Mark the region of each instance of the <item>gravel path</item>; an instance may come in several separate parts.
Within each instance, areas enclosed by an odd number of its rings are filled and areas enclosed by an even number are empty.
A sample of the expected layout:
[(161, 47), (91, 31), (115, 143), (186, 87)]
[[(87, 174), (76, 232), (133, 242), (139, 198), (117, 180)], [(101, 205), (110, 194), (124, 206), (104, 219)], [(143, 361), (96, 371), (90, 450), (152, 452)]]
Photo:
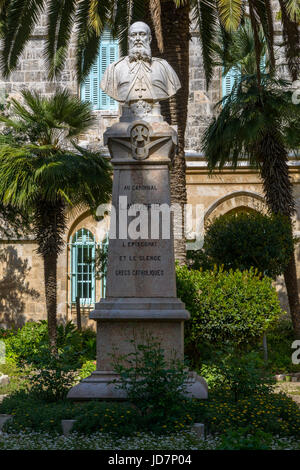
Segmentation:
[(285, 393), (291, 398), (300, 406), (300, 382), (295, 383), (291, 382), (280, 382), (276, 385), (276, 389), (279, 393), (281, 391)]

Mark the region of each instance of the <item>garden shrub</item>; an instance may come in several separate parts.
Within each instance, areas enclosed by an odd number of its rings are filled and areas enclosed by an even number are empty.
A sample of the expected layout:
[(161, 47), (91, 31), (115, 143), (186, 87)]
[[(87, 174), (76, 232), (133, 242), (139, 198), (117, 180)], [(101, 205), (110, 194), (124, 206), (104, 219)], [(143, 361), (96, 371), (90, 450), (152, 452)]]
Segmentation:
[(239, 428), (235, 430), (230, 429), (220, 436), (221, 441), (217, 448), (217, 449), (222, 450), (272, 450), (273, 436), (269, 433), (267, 433), (262, 430), (258, 430), (254, 433), (251, 434), (251, 429), (245, 427), (243, 428)]
[(209, 269), (215, 265), (219, 266), (223, 266), (224, 270), (237, 269), (243, 271), (254, 267), (259, 272), (274, 279), (285, 271), (288, 262), (293, 252), (294, 246), (294, 242), (290, 226), (289, 220), (285, 217), (281, 215), (268, 215), (253, 211), (250, 213), (225, 214), (218, 217), (212, 221), (206, 229), (203, 249), (189, 254), (191, 264), (194, 269)]
[(10, 330), (6, 339), (5, 340), (6, 352), (14, 357), (16, 361), (19, 365), (23, 365), (25, 361), (27, 363), (34, 361), (34, 356), (39, 354), (41, 347), (46, 344), (48, 338), (47, 325), (47, 321), (42, 321), (38, 322), (27, 322), (23, 327), (16, 330)]
[(96, 361), (86, 361), (78, 372), (80, 379), (83, 379), (89, 376), (96, 368)]
[(58, 352), (55, 358), (50, 354), (47, 321), (28, 322), (20, 329), (0, 330), (0, 334), (5, 343), (6, 351), (6, 364), (0, 368), (8, 372), (10, 376), (10, 370), (15, 375), (23, 375), (19, 388), (26, 388), (39, 399), (48, 402), (64, 399), (68, 391), (75, 382), (75, 378), (80, 379), (88, 376), (91, 371), (95, 369), (96, 346), (96, 333), (91, 330), (85, 330), (79, 331), (71, 321), (57, 326), (57, 340)]
[[(13, 357), (18, 364), (22, 366), (26, 364), (36, 367), (40, 365), (41, 357), (47, 356), (49, 352), (49, 346), (47, 320), (37, 322), (27, 322), (23, 327), (16, 330), (2, 330), (0, 333), (5, 342), (7, 357)], [(78, 331), (73, 322), (67, 322), (65, 325), (61, 324), (57, 326), (57, 344), (59, 353), (63, 353), (65, 360), (69, 363), (77, 364), (79, 368), (83, 363), (96, 357), (96, 335), (94, 331), (88, 330)]]
[(133, 346), (133, 352), (123, 355), (115, 353), (113, 356), (113, 364), (115, 372), (120, 375), (120, 382), (115, 383), (116, 387), (126, 391), (128, 399), (137, 409), (142, 419), (144, 427), (153, 431), (170, 430), (170, 426), (179, 427), (179, 422), (184, 425), (188, 422), (184, 420), (185, 408), (185, 403), (184, 394), (186, 390), (186, 382), (188, 375), (188, 370), (183, 362), (174, 357), (167, 361), (163, 350), (158, 339), (150, 335), (145, 340), (144, 344), (136, 344), (134, 340), (129, 341)]
[(31, 394), (35, 396), (39, 399), (46, 402), (54, 402), (65, 399), (69, 390), (75, 384), (76, 371), (75, 367), (65, 362), (62, 356), (58, 357), (48, 356), (48, 361), (42, 360), (41, 359), (39, 368), (31, 373), (29, 377), (29, 387)]
[(221, 269), (210, 271), (202, 271), (190, 270), (185, 266), (177, 268), (177, 295), (185, 304), (192, 317), (185, 325), (185, 341), (190, 357), (196, 357), (199, 353), (199, 347), (204, 341), (221, 345), (230, 342), (235, 344), (238, 349), (256, 342), (278, 319), (282, 313), (276, 290), (272, 285), (272, 280), (266, 276), (262, 278), (256, 271), (252, 270), (242, 272), (237, 270), (225, 272)]
[(158, 434), (169, 433), (183, 429), (193, 422), (200, 422), (205, 424), (206, 433), (220, 436), (225, 434), (225, 439), (222, 445), (232, 445), (232, 440), (236, 439), (240, 442), (246, 436), (254, 436), (247, 445), (250, 449), (251, 444), (262, 431), (273, 436), (300, 438), (300, 410), (297, 404), (290, 398), (284, 394), (272, 393), (255, 393), (234, 403), (231, 395), (224, 390), (222, 394), (215, 395), (211, 393), (208, 400), (190, 400), (185, 403), (185, 412), (172, 423), (153, 426), (142, 417), (137, 408), (127, 403), (92, 402), (74, 403), (67, 401), (60, 401), (53, 403), (46, 403), (38, 400), (28, 393), (18, 392), (11, 396), (5, 398), (0, 405), (0, 413), (13, 414), (14, 419), (5, 424), (3, 431), (14, 433), (27, 430), (34, 431), (44, 431), (50, 433), (62, 433), (61, 424), (61, 419), (77, 419), (73, 430), (84, 434), (92, 434), (96, 432), (110, 433), (120, 436), (134, 435), (140, 432), (154, 432)]
[(300, 364), (293, 364), (291, 358), (292, 351), (291, 346), (295, 338), (294, 336), (294, 332), (291, 320), (283, 317), (279, 322), (274, 325), (267, 333), (268, 353), (268, 367), (273, 374), (289, 373), (294, 372), (300, 372)]
[(272, 392), (272, 386), (275, 382), (273, 378), (263, 370), (263, 362), (258, 353), (256, 352), (252, 352), (238, 356), (234, 349), (226, 354), (221, 353), (221, 358), (217, 370), (219, 371), (218, 382), (215, 383), (214, 390), (221, 393), (225, 389), (230, 391), (235, 401), (237, 401), (241, 398), (250, 396), (256, 393), (261, 393), (266, 394)]

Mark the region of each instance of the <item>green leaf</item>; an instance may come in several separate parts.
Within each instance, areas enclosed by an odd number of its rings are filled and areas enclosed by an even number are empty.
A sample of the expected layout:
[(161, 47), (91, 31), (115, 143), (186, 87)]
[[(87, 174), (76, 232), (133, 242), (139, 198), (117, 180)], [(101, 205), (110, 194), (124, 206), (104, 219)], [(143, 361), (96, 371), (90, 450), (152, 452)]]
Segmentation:
[(240, 23), (242, 12), (242, 0), (217, 0), (221, 20), (226, 30), (233, 31), (237, 29)]

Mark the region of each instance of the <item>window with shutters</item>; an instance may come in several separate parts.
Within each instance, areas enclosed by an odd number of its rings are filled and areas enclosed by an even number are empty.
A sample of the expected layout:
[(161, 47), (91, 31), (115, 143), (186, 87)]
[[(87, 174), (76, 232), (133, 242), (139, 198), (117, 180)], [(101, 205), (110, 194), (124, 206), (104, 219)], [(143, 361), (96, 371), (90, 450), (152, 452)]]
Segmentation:
[(95, 254), (96, 246), (94, 236), (89, 230), (83, 228), (76, 232), (74, 236), (71, 240), (71, 290), (72, 302), (76, 302), (76, 297), (79, 297), (81, 304), (89, 304), (95, 302)]
[(240, 70), (236, 67), (232, 67), (226, 75), (223, 75), (222, 80), (222, 96), (223, 98), (229, 94), (230, 94), (236, 81), (237, 81), (240, 76)]
[[(108, 233), (104, 240), (99, 243), (96, 243), (94, 235), (86, 228), (80, 228), (70, 239), (70, 243), (69, 243), (71, 258), (70, 263), (71, 270), (70, 274), (71, 286), (71, 302), (76, 303), (76, 297), (79, 297), (81, 306), (89, 306), (95, 302), (96, 290), (96, 268), (95, 264), (97, 247), (104, 253), (107, 253), (108, 247)], [(104, 298), (106, 293), (106, 267), (104, 272), (97, 276), (98, 281), (97, 286), (99, 298)]]
[[(223, 75), (222, 80), (222, 96), (223, 98), (229, 94), (230, 94), (236, 81), (240, 78), (241, 74), (241, 70), (237, 67), (232, 67), (226, 75)], [(260, 68), (262, 73), (266, 73), (266, 58), (264, 55), (261, 59), (261, 63)]]
[(119, 46), (118, 41), (113, 39), (109, 30), (105, 28), (100, 40), (98, 57), (92, 67), (89, 74), (81, 87), (81, 100), (91, 102), (94, 110), (107, 110), (118, 111), (118, 103), (113, 99), (106, 95), (100, 88), (100, 83), (105, 70), (108, 65), (118, 60), (119, 56)]

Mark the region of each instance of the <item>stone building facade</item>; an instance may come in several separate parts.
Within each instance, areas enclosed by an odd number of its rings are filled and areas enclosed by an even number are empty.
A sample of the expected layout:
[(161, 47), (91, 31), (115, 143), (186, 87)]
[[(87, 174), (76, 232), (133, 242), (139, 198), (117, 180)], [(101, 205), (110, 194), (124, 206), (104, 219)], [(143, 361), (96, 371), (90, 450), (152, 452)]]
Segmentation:
[[(204, 220), (210, 220), (216, 216), (230, 211), (243, 209), (265, 211), (265, 206), (262, 194), (262, 183), (256, 171), (245, 162), (236, 169), (228, 167), (223, 171), (212, 176), (208, 175), (205, 159), (201, 153), (201, 135), (215, 111), (214, 106), (222, 98), (222, 74), (220, 68), (216, 72), (210, 88), (206, 90), (201, 51), (198, 34), (192, 30), (190, 46), (190, 90), (186, 139), (186, 170), (188, 203), (203, 206)], [(58, 316), (61, 321), (75, 320), (75, 297), (80, 296), (84, 313), (83, 322), (88, 323), (88, 312), (95, 301), (105, 294), (104, 279), (96, 279), (87, 264), (87, 258), (93, 257), (96, 247), (105, 242), (109, 225), (109, 221), (107, 217), (97, 221), (87, 212), (79, 212), (75, 210), (68, 215), (68, 226), (65, 236), (65, 248), (58, 261)], [(0, 327), (23, 324), (26, 320), (38, 320), (46, 317), (42, 260), (36, 253), (36, 244), (32, 238), (15, 240), (0, 240)], [(75, 70), (75, 45), (71, 44), (63, 73), (57, 82), (48, 82), (43, 56), (43, 48), (46, 35), (46, 19), (42, 17), (40, 23), (25, 49), (17, 69), (7, 81), (0, 78), (1, 97), (17, 96), (21, 88), (33, 89), (50, 96), (57, 87), (65, 87), (81, 97), (87, 92), (77, 84)], [(103, 132), (118, 119), (119, 109), (115, 106), (95, 106), (94, 112), (97, 118), (93, 127), (81, 139), (80, 144), (100, 148), (103, 144)], [(300, 162), (290, 160), (290, 165), (297, 206), (296, 231), (300, 230)], [(284, 305), (286, 305), (284, 284), (278, 279), (278, 288)], [(279, 23), (275, 25), (280, 37)]]

